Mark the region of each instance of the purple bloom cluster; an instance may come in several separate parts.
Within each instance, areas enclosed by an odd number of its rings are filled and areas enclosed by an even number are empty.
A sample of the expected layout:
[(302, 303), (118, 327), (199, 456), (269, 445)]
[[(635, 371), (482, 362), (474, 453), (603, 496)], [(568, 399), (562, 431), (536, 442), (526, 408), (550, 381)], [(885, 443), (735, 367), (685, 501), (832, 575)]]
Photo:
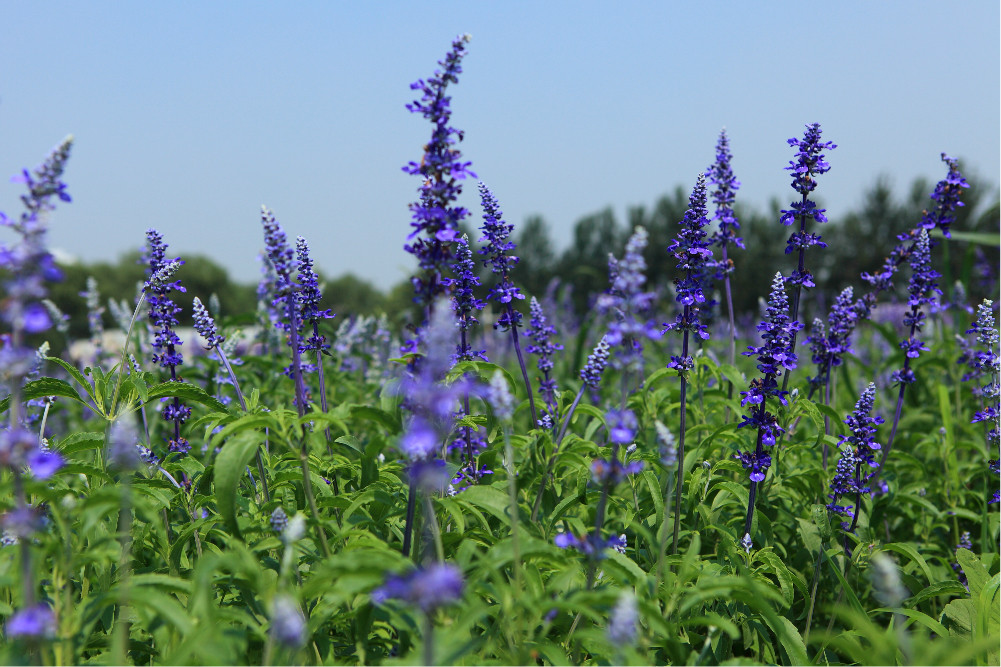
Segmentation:
[(17, 612), (10, 617), (5, 626), (6, 635), (11, 638), (42, 638), (55, 636), (57, 629), (56, 619), (50, 607), (44, 603), (39, 603)]
[(744, 249), (743, 239), (735, 235), (740, 226), (733, 209), (736, 191), (740, 188), (740, 183), (735, 177), (730, 164), (733, 156), (730, 152), (728, 139), (725, 129), (720, 133), (716, 148), (716, 162), (705, 172), (710, 184), (715, 186), (712, 195), (712, 200), (715, 205), (713, 220), (719, 220), (719, 227), (710, 237), (710, 242), (722, 250), (722, 260), (717, 265), (716, 279), (720, 280), (733, 271), (732, 261), (727, 258), (728, 247), (731, 243), (740, 249)]
[(937, 203), (933, 208), (925, 211), (921, 221), (919, 227), (929, 231), (938, 228), (945, 238), (951, 238), (950, 228), (956, 217), (957, 209), (966, 205), (960, 200), (963, 187), (968, 189), (969, 185), (959, 170), (957, 160), (942, 152), (940, 159), (948, 165), (948, 172), (946, 178), (939, 182), (930, 196)]
[(412, 413), (413, 417), (399, 444), (400, 449), (411, 463), (423, 462), (433, 458), (436, 452), (450, 433), (454, 423), (456, 402), (465, 390), (466, 384), (462, 379), (446, 387), (443, 381), (453, 361), (455, 320), (450, 309), (439, 303), (432, 311), (432, 318), (418, 338), (425, 344), (424, 357), (413, 373), (407, 374), (401, 384), (405, 407)]
[[(989, 461), (989, 468), (996, 477), (999, 473), (999, 444), (1001, 444), (1001, 388), (998, 383), (1001, 372), (1001, 361), (998, 354), (999, 335), (992, 308), (994, 303), (987, 298), (977, 308), (977, 318), (974, 324), (967, 332), (976, 334), (979, 349), (971, 353), (969, 362), (972, 372), (963, 377), (964, 381), (975, 378), (987, 381), (976, 387), (976, 394), (980, 396), (983, 402), (983, 409), (975, 413), (971, 423), (984, 423), (986, 427), (986, 443), (989, 451), (993, 457)], [(1001, 495), (996, 487), (989, 502), (998, 503)]]
[[(876, 387), (874, 383), (869, 383), (861, 395), (853, 412), (844, 420), (850, 431), (850, 435), (841, 436), (839, 443), (840, 456), (830, 487), (828, 510), (845, 518), (841, 525), (843, 530), (852, 531), (857, 521), (857, 511), (863, 494), (871, 494), (871, 489), (866, 483), (879, 465), (873, 458), (873, 452), (881, 450), (881, 445), (875, 441), (877, 426), (883, 423), (882, 416), (870, 416), (874, 405)], [(855, 496), (855, 505), (838, 504), (843, 496)]]
[[(144, 287), (150, 308), (148, 317), (154, 330), (153, 344), (153, 362), (170, 371), (170, 382), (180, 382), (176, 368), (183, 364), (183, 357), (178, 349), (182, 344), (174, 329), (179, 323), (176, 315), (182, 311), (169, 296), (171, 292), (186, 292), (179, 280), (170, 281), (171, 275), (184, 262), (178, 258), (166, 260), (167, 245), (156, 230), (150, 229), (146, 232), (147, 244), (145, 259), (148, 265), (148, 279)], [(190, 443), (180, 435), (181, 426), (191, 415), (190, 408), (176, 398), (163, 400), (168, 402), (161, 412), (163, 419), (174, 424), (173, 437), (168, 440), (168, 451), (186, 454), (190, 449)]]
[(580, 372), (580, 376), (584, 383), (593, 390), (597, 390), (600, 384), (602, 374), (608, 362), (610, 349), (605, 337), (602, 337), (588, 358), (584, 368)]
[(331, 319), (336, 316), (328, 309), (321, 309), (320, 304), (322, 296), (319, 286), (319, 279), (313, 267), (313, 262), (309, 255), (309, 248), (305, 239), (299, 236), (296, 242), (296, 259), (299, 288), (296, 294), (296, 301), (299, 311), (299, 320), (304, 327), (308, 322), (312, 327), (312, 335), (300, 344), (300, 352), (313, 351), (323, 351), (330, 347), (324, 336), (319, 333), (319, 321), (327, 319)]
[[(700, 174), (689, 199), (689, 207), (681, 223), (682, 229), (668, 248), (677, 261), (677, 268), (683, 272), (683, 277), (675, 279), (676, 301), (683, 306), (683, 311), (678, 314), (674, 322), (664, 324), (663, 332), (677, 329), (685, 333), (686, 344), (688, 332), (695, 332), (702, 340), (709, 339), (709, 333), (705, 325), (700, 322), (699, 305), (706, 301), (703, 289), (706, 271), (712, 261), (712, 254), (705, 227), (708, 223), (707, 215), (705, 175)], [(681, 356), (672, 356), (667, 368), (675, 368), (682, 374), (694, 367), (694, 359), (687, 354), (687, 345)]]
[(488, 298), (496, 301), (502, 305), (504, 311), (494, 326), (504, 331), (521, 325), (522, 314), (513, 308), (513, 299), (525, 299), (519, 288), (510, 281), (510, 272), (520, 259), (509, 252), (515, 249), (515, 244), (509, 240), (513, 225), (506, 223), (503, 219), (503, 214), (494, 195), (484, 183), (480, 182), (478, 186), (484, 211), (481, 243), (485, 241), (487, 245), (479, 251), (485, 256), (484, 262), (499, 278), (498, 282), (488, 293)]
[(826, 328), (823, 321), (815, 319), (811, 334), (806, 340), (811, 349), (813, 363), (817, 364), (817, 375), (812, 381), (815, 386), (823, 384), (832, 368), (841, 365), (843, 355), (851, 353), (850, 338), (859, 320), (867, 319), (871, 313), (865, 299), (854, 300), (854, 293), (852, 287), (846, 287), (835, 299), (828, 316)]
[(55, 209), (54, 199), (71, 202), (64, 183), (60, 179), (69, 156), (73, 139), (69, 138), (53, 150), (43, 163), (32, 171), (26, 169), (12, 181), (24, 183), (28, 192), (20, 197), (25, 209), (16, 221), (0, 211), (0, 227), (9, 227), (19, 238), (19, 242), (11, 246), (0, 242), (0, 267), (5, 271), (1, 285), (4, 296), (0, 301), (0, 320), (11, 333), (0, 338), (0, 385), (5, 385), (12, 392), (18, 388), (34, 363), (34, 351), (24, 345), (23, 335), (47, 331), (52, 325), (52, 319), (42, 301), (46, 295), (45, 282), (61, 280), (62, 274), (44, 243), (47, 230), (45, 213)]
[(443, 285), (451, 288), (452, 298), (452, 309), (457, 318), (460, 332), (460, 341), (456, 348), (454, 361), (469, 361), (475, 359), (488, 360), (484, 350), (474, 350), (469, 339), (469, 331), (479, 322), (474, 313), (483, 309), (486, 303), (474, 296), (474, 287), (481, 285), (480, 279), (476, 276), (472, 252), (468, 244), (468, 237), (464, 234), (455, 244), (455, 261), (452, 266), (452, 272), (455, 278), (442, 278)]
[(792, 173), (792, 188), (801, 194), (800, 201), (792, 203), (790, 209), (782, 211), (780, 221), (787, 226), (799, 220), (801, 227), (789, 237), (785, 253), (789, 254), (795, 250), (799, 250), (799, 266), (788, 279), (791, 284), (809, 287), (814, 286), (812, 275), (804, 266), (803, 254), (806, 249), (813, 246), (826, 247), (820, 236), (806, 231), (807, 220), (812, 219), (819, 223), (827, 222), (824, 209), (818, 209), (816, 203), (809, 199), (809, 195), (817, 187), (816, 176), (830, 171), (830, 166), (825, 159), (824, 150), (832, 150), (837, 147), (834, 143), (820, 141), (821, 129), (818, 123), (806, 125), (806, 131), (802, 140), (793, 137), (788, 140), (789, 145), (797, 147), (796, 159), (790, 162), (786, 169)]
[[(965, 531), (961, 534), (959, 542), (954, 549), (954, 553), (960, 549), (972, 550), (973, 546), (970, 533), (969, 531)], [(953, 570), (957, 573), (957, 580), (968, 589), (968, 579), (963, 569), (959, 564), (960, 563), (954, 561), (951, 565)]]
[(314, 368), (310, 365), (303, 362), (301, 356), (304, 346), (301, 342), (301, 330), (303, 323), (300, 313), (300, 298), (297, 292), (298, 285), (291, 275), (296, 268), (294, 253), (287, 241), (286, 234), (271, 211), (262, 205), (262, 221), (266, 252), (276, 275), (274, 297), (272, 304), (275, 308), (284, 310), (285, 317), (277, 319), (276, 326), (288, 333), (287, 341), (292, 350), (292, 363), (285, 370), (285, 374), (292, 378), (295, 384), (295, 395), (294, 402), (300, 414), (304, 414), (309, 409), (310, 399), (302, 373)]
[(424, 154), (420, 162), (411, 162), (402, 169), (409, 174), (421, 176), (422, 180), (418, 202), (411, 204), (413, 230), (408, 238), (413, 241), (403, 247), (416, 257), (423, 275), (412, 277), (416, 303), (429, 307), (444, 290), (441, 278), (451, 257), (451, 245), (458, 235), (458, 225), (469, 214), (466, 209), (455, 204), (462, 189), (457, 181), (476, 175), (469, 169), (470, 162), (463, 162), (457, 144), (463, 139), (463, 132), (450, 126), (451, 98), (446, 92), (449, 83), (457, 83), (469, 36), (463, 35), (456, 38), (444, 60), (438, 63), (442, 68), (426, 81), (422, 79), (411, 84), (411, 89), (421, 91), (421, 98), (407, 105), (409, 112), (422, 114), (433, 126), (431, 140), (425, 145)]
[(195, 297), (193, 300), (193, 313), (194, 327), (205, 340), (208, 345), (208, 349), (214, 348), (222, 344), (226, 339), (219, 334), (214, 320), (199, 298)]
[(771, 396), (777, 398), (783, 405), (787, 404), (785, 396), (788, 392), (782, 391), (775, 380), (783, 371), (796, 369), (797, 357), (790, 349), (795, 332), (802, 328), (800, 322), (790, 319), (788, 299), (785, 292), (785, 281), (779, 272), (773, 280), (767, 307), (766, 320), (758, 325), (764, 344), (760, 346), (749, 346), (745, 356), (757, 355), (758, 361), (757, 367), (764, 377), (752, 381), (747, 391), (742, 392), (741, 406), (752, 405), (751, 415), (744, 415), (739, 427), (753, 426), (758, 429), (757, 447), (753, 453), (743, 452), (733, 455), (743, 463), (745, 469), (751, 470), (751, 480), (755, 482), (762, 481), (771, 461), (770, 457), (764, 454), (763, 445), (771, 446), (775, 444), (777, 434), (782, 431), (773, 415), (766, 410), (766, 399)]
[(926, 318), (921, 306), (933, 303), (935, 299), (935, 294), (942, 294), (935, 281), (941, 276), (931, 268), (930, 257), (930, 243), (927, 231), (922, 229), (909, 259), (912, 273), (908, 288), (910, 310), (905, 314), (904, 325), (909, 328), (908, 338), (900, 342), (900, 347), (905, 351), (906, 357), (904, 368), (893, 373), (890, 377), (894, 383), (911, 384), (916, 379), (910, 367), (910, 359), (917, 358), (921, 351), (929, 350), (916, 335), (923, 327)]
[(462, 573), (457, 566), (447, 563), (435, 563), (425, 567), (416, 569), (405, 575), (390, 575), (384, 585), (372, 592), (372, 600), (377, 604), (383, 604), (390, 599), (398, 599), (417, 607), (427, 614), (437, 609), (460, 599), (462, 595), (464, 586)]
[(930, 230), (939, 228), (945, 237), (950, 238), (949, 227), (955, 219), (956, 210), (965, 205), (959, 200), (963, 188), (969, 187), (963, 176), (959, 173), (956, 160), (943, 153), (941, 157), (949, 168), (946, 178), (938, 182), (930, 197), (936, 202), (935, 206), (925, 211), (923, 217), (915, 229), (898, 237), (899, 242), (885, 260), (880, 270), (874, 274), (866, 272), (860, 275), (873, 289), (872, 299), (880, 292), (892, 289), (894, 276), (900, 264), (907, 260), (915, 248), (919, 237), (919, 229)]
[(540, 419), (540, 423), (545, 422), (545, 428), (553, 428), (557, 417), (557, 406), (556, 397), (557, 387), (555, 379), (551, 374), (554, 365), (552, 358), (554, 353), (563, 350), (563, 345), (553, 340), (557, 333), (555, 328), (548, 323), (541, 306), (534, 296), (530, 301), (530, 322), (526, 334), (534, 343), (526, 347), (526, 352), (538, 355), (537, 368), (544, 375), (539, 382), (539, 393), (543, 398), (546, 404), (546, 409)]
[(579, 537), (569, 533), (559, 533), (554, 537), (554, 542), (557, 547), (564, 549), (571, 548), (579, 551), (590, 558), (600, 561), (604, 556), (604, 550), (610, 548), (624, 553), (626, 545), (625, 535), (604, 539), (597, 533), (592, 533)]
[(613, 317), (605, 337), (609, 345), (616, 349), (613, 364), (616, 368), (642, 373), (643, 365), (643, 347), (642, 340), (646, 338), (655, 339), (660, 337), (650, 316), (656, 296), (654, 292), (642, 291), (646, 281), (645, 272), (647, 268), (643, 255), (648, 239), (648, 232), (638, 225), (626, 244), (624, 257), (620, 260), (609, 254), (610, 289), (598, 298), (596, 307), (599, 312)]

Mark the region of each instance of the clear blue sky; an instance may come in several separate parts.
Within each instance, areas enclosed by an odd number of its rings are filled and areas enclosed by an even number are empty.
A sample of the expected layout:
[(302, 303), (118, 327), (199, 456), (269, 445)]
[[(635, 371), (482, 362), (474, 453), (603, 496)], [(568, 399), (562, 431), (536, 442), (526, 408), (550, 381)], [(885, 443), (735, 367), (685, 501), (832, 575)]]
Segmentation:
[[(649, 205), (679, 184), (690, 190), (697, 174), (712, 162), (717, 135), (724, 125), (730, 135), (740, 199), (763, 210), (770, 199), (790, 200), (787, 138), (801, 135), (805, 123), (821, 122), (825, 138), (838, 143), (817, 193), (833, 217), (855, 206), (878, 175), (889, 175), (900, 196), (915, 176), (937, 181), (945, 172), (938, 155), (945, 150), (996, 188), (999, 181), (999, 3), (995, 0), (961, 3), (900, 1), (819, 3), (793, 2), (129, 2), (4, 2), (0, 23), (0, 210), (17, 213), (19, 188), (5, 178), (35, 164), (68, 132), (77, 140), (66, 178), (75, 202), (61, 207), (52, 221), (49, 244), (88, 260), (111, 259), (142, 244), (148, 226), (163, 232), (172, 254), (208, 253), (240, 280), (256, 280), (261, 239), (259, 205), (271, 206), (291, 238), (305, 235), (320, 269), (332, 277), (350, 271), (384, 288), (408, 277), (412, 260), (402, 249), (418, 182), (400, 167), (418, 158), (431, 130), (424, 120), (405, 111), (411, 81), (431, 75), (457, 33), (473, 34), (460, 83), (453, 90), (454, 125), (467, 131), (461, 149), (516, 226), (533, 213), (546, 217), (561, 248), (578, 218), (611, 204), (622, 221), (628, 206)], [(462, 196), (478, 228), (480, 211), (472, 182)]]

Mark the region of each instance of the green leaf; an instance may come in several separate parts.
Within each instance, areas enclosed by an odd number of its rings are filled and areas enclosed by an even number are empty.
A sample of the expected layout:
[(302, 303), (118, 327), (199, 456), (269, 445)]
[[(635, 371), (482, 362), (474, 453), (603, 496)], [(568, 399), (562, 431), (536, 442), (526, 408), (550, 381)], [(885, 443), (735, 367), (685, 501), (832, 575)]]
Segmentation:
[(795, 665), (806, 665), (810, 663), (802, 636), (790, 620), (784, 616), (773, 614), (763, 614), (765, 622), (778, 638), (789, 659), (789, 663)]
[(245, 472), (247, 466), (261, 442), (260, 436), (252, 432), (243, 432), (225, 443), (216, 459), (214, 477), (217, 508), (225, 523), (232, 533), (238, 537), (242, 537), (236, 518), (236, 502), (239, 483)]
[(814, 504), (812, 507), (812, 516), (813, 522), (818, 528), (821, 539), (825, 541), (831, 537), (833, 533), (828, 512), (824, 505)]
[[(868, 616), (855, 593), (845, 579), (836, 563), (824, 552), (824, 558), (836, 576), (852, 609), (863, 617), (868, 618)], [(842, 551), (841, 548), (834, 548), (835, 553)]]
[(226, 413), (228, 410), (225, 405), (196, 385), (180, 382), (174, 382), (168, 381), (149, 388), (147, 403), (166, 397), (176, 397), (186, 402), (195, 402), (206, 406), (215, 411)]
[(96, 402), (93, 385), (75, 366), (57, 357), (46, 357), (45, 360), (55, 363), (64, 369), (84, 390), (92, 402)]
[[(1001, 245), (998, 234), (972, 232), (950, 231), (951, 237), (954, 240), (983, 245), (996, 247)], [(940, 230), (936, 228), (929, 233), (932, 238), (945, 238)]]
[(490, 486), (476, 485), (467, 489), (455, 497), (470, 504), (483, 509), (489, 512), (504, 522), (509, 522), (508, 510), (510, 503), (508, 495)]
[(924, 558), (920, 555), (912, 544), (908, 543), (892, 543), (883, 545), (882, 549), (892, 551), (906, 556), (919, 566), (925, 576), (928, 583), (933, 583), (933, 577), (930, 568)]
[(21, 390), (21, 396), (22, 400), (30, 400), (48, 396), (57, 396), (69, 398), (78, 402), (84, 405), (89, 405), (79, 395), (77, 391), (66, 381), (60, 379), (43, 377), (27, 383)]
[(975, 598), (986, 584), (990, 578), (989, 572), (975, 555), (969, 549), (961, 548), (956, 551), (957, 560), (967, 577), (971, 597)]
[(938, 621), (924, 613), (914, 609), (904, 608), (878, 608), (873, 612), (891, 612), (903, 615), (920, 623), (941, 637), (948, 637), (948, 630)]
[(399, 433), (402, 429), (402, 425), (398, 417), (378, 408), (362, 405), (350, 405), (350, 413), (352, 418), (368, 420), (382, 425), (392, 434)]
[(95, 432), (84, 432), (71, 434), (56, 444), (56, 448), (64, 455), (72, 454), (91, 449), (101, 449), (104, 445), (104, 434)]

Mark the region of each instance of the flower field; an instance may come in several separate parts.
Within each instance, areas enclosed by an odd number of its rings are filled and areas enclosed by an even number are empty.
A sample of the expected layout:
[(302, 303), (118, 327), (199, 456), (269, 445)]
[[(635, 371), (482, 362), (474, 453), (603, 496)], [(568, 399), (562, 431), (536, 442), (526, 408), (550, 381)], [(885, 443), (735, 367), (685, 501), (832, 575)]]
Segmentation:
[[(123, 345), (107, 347), (97, 284), (79, 285), (90, 312), (91, 357), (81, 365), (49, 352), (67, 329), (46, 287), (61, 278), (44, 236), (73, 190), (63, 180), (73, 141), (65, 140), (35, 169), (23, 171), (22, 211), (0, 216), (15, 241), (0, 247), (0, 506), (3, 534), (0, 550), (0, 663), (15, 664), (999, 664), (999, 360), (996, 298), (972, 302), (963, 281), (951, 286), (940, 272), (950, 256), (973, 245), (998, 246), (998, 238), (953, 226), (968, 185), (956, 160), (942, 153), (943, 177), (884, 263), (861, 275), (866, 287), (823, 294), (810, 262), (824, 251), (825, 211), (814, 201), (838, 149), (815, 122), (789, 141), (790, 202), (774, 224), (789, 226), (787, 246), (776, 250), (771, 284), (749, 285), (741, 279), (741, 225), (734, 208), (740, 192), (725, 131), (716, 140), (714, 161), (692, 183), (687, 209), (659, 260), (675, 268), (671, 287), (647, 282), (648, 230), (636, 226), (620, 256), (609, 255), (607, 287), (581, 317), (559, 290), (527, 295), (512, 277), (519, 258), (500, 193), (476, 184), (483, 212), (468, 212), (456, 200), (479, 177), (459, 150), (464, 133), (450, 123), (469, 38), (459, 36), (431, 77), (412, 83), (414, 124), (432, 128), (423, 152), (405, 166), (418, 192), (399, 240), (414, 260), (412, 322), (327, 311), (306, 238), (289, 239), (279, 213), (263, 207), (259, 224), (265, 260), (257, 313), (225, 313), (211, 294), (196, 294), (192, 313), (175, 304), (184, 287), (184, 264), (157, 230), (146, 230), (145, 279), (133, 303), (110, 303)], [(731, 293), (737, 287), (759, 292), (762, 307), (751, 328), (736, 322)]]

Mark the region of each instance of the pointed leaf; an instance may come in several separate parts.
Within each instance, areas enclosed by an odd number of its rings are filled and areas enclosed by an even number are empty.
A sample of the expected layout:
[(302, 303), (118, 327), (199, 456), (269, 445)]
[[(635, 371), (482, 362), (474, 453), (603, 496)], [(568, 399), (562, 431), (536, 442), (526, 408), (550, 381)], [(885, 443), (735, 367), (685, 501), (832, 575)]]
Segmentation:
[(236, 502), (239, 483), (245, 473), (247, 465), (260, 445), (260, 436), (252, 432), (243, 432), (226, 442), (216, 459), (214, 477), (217, 508), (225, 523), (234, 535), (242, 537), (236, 518)]

